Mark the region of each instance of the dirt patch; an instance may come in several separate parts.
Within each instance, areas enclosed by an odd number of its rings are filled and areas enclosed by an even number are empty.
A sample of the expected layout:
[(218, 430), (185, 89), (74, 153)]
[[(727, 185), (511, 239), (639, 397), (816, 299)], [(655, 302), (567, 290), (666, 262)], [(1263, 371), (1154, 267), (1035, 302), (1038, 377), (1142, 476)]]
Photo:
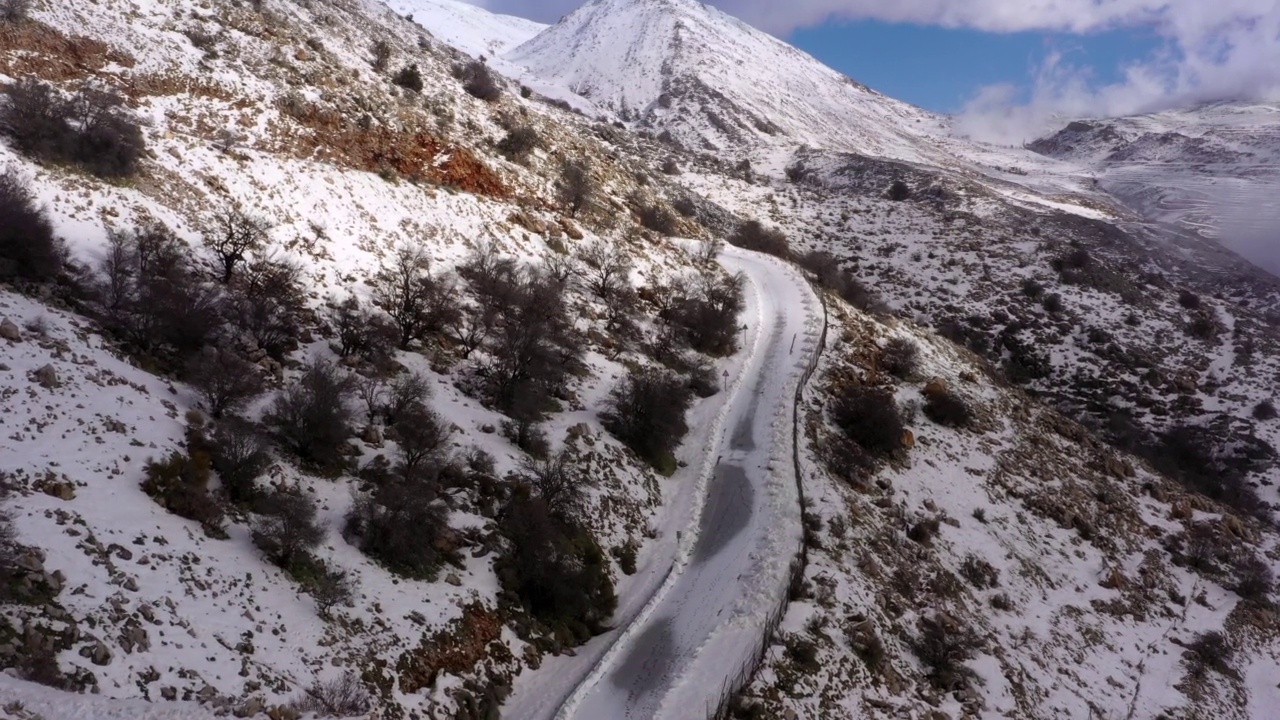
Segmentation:
[(500, 638), (503, 625), (497, 614), (474, 602), (465, 609), (462, 617), (452, 623), (449, 627), (424, 637), (418, 647), (401, 655), (396, 666), (401, 692), (411, 694), (432, 686), (440, 673), (460, 676), (470, 672), (483, 660), (489, 656), (489, 645)]
[(301, 133), (295, 128), (275, 127), (273, 146), (266, 150), (308, 159), (322, 160), (368, 172), (390, 173), (413, 180), (425, 180), (455, 187), (467, 192), (501, 198), (509, 197), (509, 190), (496, 173), (467, 149), (448, 145), (426, 130), (398, 129), (379, 124), (360, 127), (351, 121), (345, 113), (312, 105), (297, 106), (290, 104), (281, 111), (304, 128)]
[(68, 36), (42, 23), (30, 21), (25, 23), (0, 25), (0, 73), (14, 77), (35, 76), (51, 82), (63, 82), (84, 79), (99, 72), (108, 65), (115, 64), (131, 69), (137, 63), (133, 57), (100, 41), (81, 36)]

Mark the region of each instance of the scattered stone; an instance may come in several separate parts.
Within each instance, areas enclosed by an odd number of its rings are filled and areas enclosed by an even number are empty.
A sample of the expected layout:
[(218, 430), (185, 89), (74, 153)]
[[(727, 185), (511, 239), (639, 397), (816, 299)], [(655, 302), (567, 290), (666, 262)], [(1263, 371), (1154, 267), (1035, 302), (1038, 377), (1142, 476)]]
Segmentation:
[(585, 237), (581, 230), (577, 228), (575, 224), (570, 220), (566, 218), (562, 218), (560, 224), (566, 236), (573, 240), (581, 240)]
[(251, 698), (234, 711), (233, 715), (238, 718), (250, 718), (262, 713), (265, 709), (265, 705), (260, 698)]

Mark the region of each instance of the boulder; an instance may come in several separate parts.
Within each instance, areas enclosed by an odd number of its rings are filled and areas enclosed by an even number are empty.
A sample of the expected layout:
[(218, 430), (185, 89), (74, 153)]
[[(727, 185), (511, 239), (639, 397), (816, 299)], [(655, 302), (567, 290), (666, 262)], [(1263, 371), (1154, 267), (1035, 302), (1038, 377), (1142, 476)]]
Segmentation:
[(22, 334), (18, 326), (8, 319), (0, 321), (0, 337), (10, 342), (17, 343), (22, 341)]
[(34, 376), (37, 383), (47, 389), (54, 389), (60, 386), (60, 383), (57, 371), (51, 364), (47, 364), (34, 372)]
[(947, 383), (941, 378), (932, 378), (926, 385), (923, 391), (924, 397), (933, 397), (948, 394), (949, 390)]

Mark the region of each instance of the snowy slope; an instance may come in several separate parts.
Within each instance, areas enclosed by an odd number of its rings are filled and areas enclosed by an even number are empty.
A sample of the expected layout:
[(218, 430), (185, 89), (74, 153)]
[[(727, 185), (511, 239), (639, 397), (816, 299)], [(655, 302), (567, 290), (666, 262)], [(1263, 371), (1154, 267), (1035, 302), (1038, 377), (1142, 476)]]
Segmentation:
[(436, 38), (475, 57), (499, 55), (527, 41), (545, 29), (546, 25), (517, 17), (491, 13), (478, 6), (458, 0), (387, 0), (387, 5), (401, 15), (426, 28)]
[(1093, 175), (1100, 186), (1152, 221), (1179, 225), (1221, 242), (1272, 273), (1280, 273), (1280, 260), (1274, 251), (1275, 228), (1280, 225), (1280, 105), (1265, 103), (1223, 103), (1138, 117), (1077, 121), (1055, 135), (1034, 142), (1029, 147), (1046, 155), (1080, 164), (1082, 171)]
[(599, 110), (657, 132), (666, 131), (688, 148), (742, 151), (761, 145), (808, 145), (913, 159), (925, 157), (932, 151), (920, 140), (926, 133), (943, 134), (941, 118), (879, 94), (825, 66), (804, 53), (716, 9), (691, 0), (593, 0), (531, 40), (509, 52), (504, 59), (525, 69), (530, 75), (566, 87)]

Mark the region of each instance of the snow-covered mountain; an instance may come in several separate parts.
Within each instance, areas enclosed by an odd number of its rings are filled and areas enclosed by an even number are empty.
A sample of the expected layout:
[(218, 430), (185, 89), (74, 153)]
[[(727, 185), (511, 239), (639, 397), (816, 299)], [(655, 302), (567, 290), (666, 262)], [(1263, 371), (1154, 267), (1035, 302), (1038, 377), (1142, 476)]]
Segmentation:
[(1152, 221), (1180, 226), (1216, 240), (1272, 273), (1280, 274), (1280, 250), (1276, 246), (1276, 228), (1280, 226), (1280, 103), (1221, 103), (1137, 117), (1076, 121), (1054, 135), (1029, 144), (1032, 150), (1081, 165), (1081, 171), (1092, 175), (1101, 187)]
[(825, 66), (807, 54), (712, 7), (693, 0), (592, 0), (504, 57), (534, 76), (564, 86), (599, 110), (657, 133), (665, 133), (694, 151), (717, 149), (737, 154), (759, 146), (805, 145), (911, 159), (927, 156), (920, 137), (940, 133), (943, 120), (908, 104), (888, 98)]
[(458, 0), (387, 0), (387, 5), (410, 20), (429, 23), (429, 31), (438, 39), (475, 57), (499, 55), (529, 40), (545, 29), (547, 25), (513, 16), (491, 13), (476, 5)]

